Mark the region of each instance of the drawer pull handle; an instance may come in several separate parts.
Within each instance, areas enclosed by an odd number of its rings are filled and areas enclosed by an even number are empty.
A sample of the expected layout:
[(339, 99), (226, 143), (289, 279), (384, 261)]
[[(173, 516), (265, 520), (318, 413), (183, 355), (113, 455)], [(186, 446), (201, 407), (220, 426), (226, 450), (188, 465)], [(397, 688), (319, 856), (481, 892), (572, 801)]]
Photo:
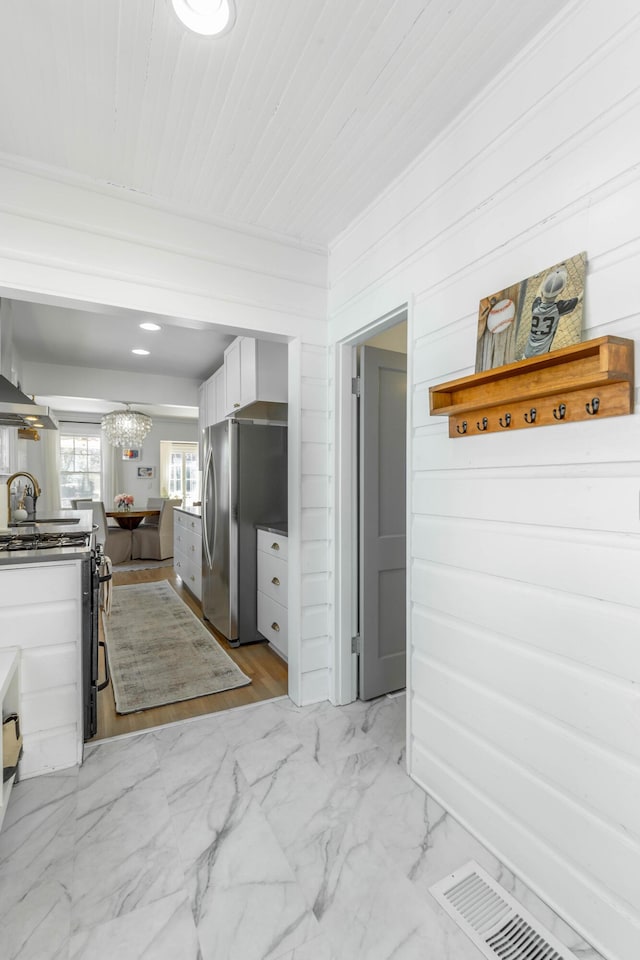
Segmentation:
[(280, 627), (278, 623), (274, 621), (271, 626), (271, 627), (275, 632), (279, 632), (280, 631)]
[(280, 584), (280, 583), (279, 579), (275, 576), (274, 576), (271, 581), (275, 586), (279, 586)]
[(276, 551), (279, 551), (280, 547), (278, 543), (277, 542), (273, 542), (270, 548)]

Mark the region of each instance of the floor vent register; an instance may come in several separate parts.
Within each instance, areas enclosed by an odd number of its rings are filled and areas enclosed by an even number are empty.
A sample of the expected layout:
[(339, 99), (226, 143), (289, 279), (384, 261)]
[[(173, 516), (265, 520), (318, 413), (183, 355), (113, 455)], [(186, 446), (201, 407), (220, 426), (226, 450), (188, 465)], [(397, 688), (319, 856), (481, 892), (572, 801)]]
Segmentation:
[(474, 861), (471, 861), (432, 886), (429, 890), (438, 902), (489, 960), (577, 960), (576, 956), (562, 944)]

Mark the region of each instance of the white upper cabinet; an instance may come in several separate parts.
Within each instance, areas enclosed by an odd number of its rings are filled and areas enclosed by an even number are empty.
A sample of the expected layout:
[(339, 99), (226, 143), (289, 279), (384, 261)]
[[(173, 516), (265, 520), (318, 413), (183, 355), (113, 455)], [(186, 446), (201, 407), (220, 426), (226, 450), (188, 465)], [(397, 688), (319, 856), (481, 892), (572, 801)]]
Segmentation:
[(201, 437), (205, 426), (207, 425), (206, 420), (206, 383), (201, 383), (198, 389), (198, 436)]
[(214, 374), (212, 378), (214, 382), (214, 398), (216, 417), (215, 423), (224, 419), (225, 415), (225, 407), (226, 403), (225, 390), (226, 379), (224, 366), (221, 366)]
[(199, 424), (201, 429), (214, 424), (225, 418), (225, 398), (224, 394), (225, 374), (224, 367), (220, 367), (210, 378), (201, 385), (199, 395)]
[(286, 344), (258, 340), (247, 337), (238, 337), (225, 349), (224, 364), (206, 381), (199, 387), (199, 421), (200, 433), (205, 428), (223, 420), (227, 416), (236, 414), (249, 405), (258, 402), (287, 403), (288, 397), (288, 349)]
[(251, 403), (260, 402), (275, 402), (286, 403), (288, 398), (287, 375), (287, 344), (264, 341), (246, 337), (237, 337), (225, 351), (225, 416), (233, 415)]
[[(225, 385), (225, 415), (233, 412), (249, 401), (243, 402), (241, 372), (241, 351), (242, 341), (249, 338), (238, 337), (226, 349), (224, 355)], [(245, 345), (244, 352), (246, 358), (249, 354), (249, 342), (256, 342), (251, 340)]]

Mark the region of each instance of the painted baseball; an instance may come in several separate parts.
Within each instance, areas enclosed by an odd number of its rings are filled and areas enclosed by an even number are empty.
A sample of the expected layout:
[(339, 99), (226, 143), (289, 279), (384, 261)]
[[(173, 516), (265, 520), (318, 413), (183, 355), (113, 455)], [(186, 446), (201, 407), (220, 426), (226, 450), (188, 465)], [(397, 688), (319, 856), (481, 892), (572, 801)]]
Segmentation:
[(504, 299), (496, 303), (491, 310), (487, 319), (487, 327), (489, 331), (495, 334), (505, 331), (513, 321), (515, 316), (515, 307), (514, 302), (510, 299)]

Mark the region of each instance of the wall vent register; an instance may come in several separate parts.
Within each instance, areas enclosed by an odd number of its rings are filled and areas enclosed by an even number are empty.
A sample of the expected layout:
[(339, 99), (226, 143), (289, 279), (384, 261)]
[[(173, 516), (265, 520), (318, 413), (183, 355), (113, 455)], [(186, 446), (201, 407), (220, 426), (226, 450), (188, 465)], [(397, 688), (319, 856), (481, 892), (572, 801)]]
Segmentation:
[(431, 887), (430, 891), (437, 901), (489, 960), (500, 958), (511, 960), (576, 960), (576, 956), (562, 944), (474, 861), (471, 861)]

